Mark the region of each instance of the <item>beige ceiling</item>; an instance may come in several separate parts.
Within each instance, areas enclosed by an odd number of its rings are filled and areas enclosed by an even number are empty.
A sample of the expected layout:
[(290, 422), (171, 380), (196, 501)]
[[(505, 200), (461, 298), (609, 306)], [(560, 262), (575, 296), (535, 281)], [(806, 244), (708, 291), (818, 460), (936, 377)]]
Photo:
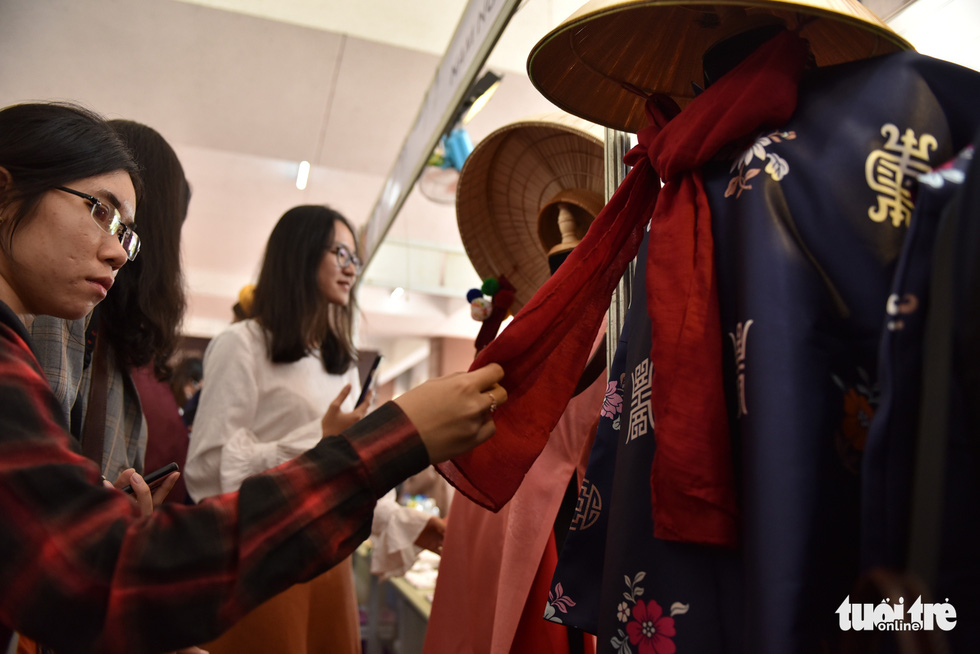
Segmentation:
[[(134, 119), (155, 127), (175, 146), (194, 189), (190, 211), (183, 233), (184, 262), (192, 298), (186, 331), (207, 336), (227, 323), (238, 288), (253, 280), (266, 237), (281, 213), (300, 203), (329, 203), (361, 226), (370, 213), (416, 115), (465, 4), (464, 0), (322, 2), (304, 1), (190, 3), (168, 0), (1, 0), (0, 19), (0, 105), (36, 99), (71, 99), (111, 116)], [(412, 193), (370, 269), (360, 299), (365, 310), (364, 337), (388, 338), (398, 334), (475, 336), (477, 326), (466, 314), (465, 290), (478, 282), (462, 251), (452, 205), (439, 205)], [(554, 110), (529, 84), (521, 63), (532, 43), (514, 47), (515, 35), (506, 35), (495, 63), (505, 80), (495, 98), (467, 127), (475, 142), (497, 127), (529, 115)], [(546, 32), (557, 2), (540, 2), (541, 8), (524, 7), (515, 23), (539, 23), (533, 34)], [(306, 191), (295, 189), (298, 161), (309, 160), (314, 166)], [(390, 302), (390, 290), (398, 284), (408, 289), (407, 301)]]
[[(464, 0), (53, 0), (0, 0), (0, 106), (28, 100), (76, 100), (110, 117), (132, 118), (155, 127), (176, 147), (193, 187), (193, 199), (183, 233), (183, 254), (191, 301), (185, 327), (190, 334), (210, 335), (227, 323), (238, 288), (254, 278), (265, 240), (277, 218), (289, 207), (304, 203), (328, 203), (360, 226), (371, 212), (466, 4)], [(452, 206), (434, 203), (413, 191), (367, 272), (359, 293), (363, 310), (362, 345), (370, 348), (399, 337), (450, 336), (475, 337), (478, 325), (469, 319), (464, 291), (479, 282), (462, 251)], [(533, 89), (523, 69), (532, 45), (581, 5), (579, 0), (524, 0), (492, 53), (487, 66), (505, 76), (498, 94), (467, 127), (474, 142), (509, 122), (556, 109)], [(939, 44), (971, 43), (978, 25), (977, 0), (941, 0), (946, 37)], [(295, 189), (298, 161), (309, 160), (314, 166), (306, 191)], [(408, 289), (407, 299), (393, 300), (389, 294), (396, 285)], [(910, 27), (899, 31), (918, 46)], [(937, 10), (928, 13), (930, 22), (942, 14)], [(901, 0), (874, 0), (894, 6)]]

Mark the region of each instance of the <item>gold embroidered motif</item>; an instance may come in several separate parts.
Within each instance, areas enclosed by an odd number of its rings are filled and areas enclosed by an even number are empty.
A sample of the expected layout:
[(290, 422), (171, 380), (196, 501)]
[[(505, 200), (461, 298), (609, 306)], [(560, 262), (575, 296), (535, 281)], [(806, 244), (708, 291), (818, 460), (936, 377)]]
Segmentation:
[(871, 190), (878, 194), (877, 205), (869, 208), (868, 215), (873, 221), (882, 222), (891, 217), (893, 227), (908, 226), (913, 207), (910, 188), (917, 175), (930, 171), (929, 153), (939, 147), (936, 138), (927, 133), (917, 139), (913, 130), (908, 128), (900, 137), (898, 126), (886, 123), (880, 130), (886, 140), (883, 149), (873, 150), (865, 163), (866, 180)]
[(598, 488), (594, 486), (590, 480), (586, 477), (583, 481), (579, 494), (575, 513), (569, 527), (569, 531), (574, 531), (585, 530), (594, 525), (600, 516), (603, 508), (601, 495)]

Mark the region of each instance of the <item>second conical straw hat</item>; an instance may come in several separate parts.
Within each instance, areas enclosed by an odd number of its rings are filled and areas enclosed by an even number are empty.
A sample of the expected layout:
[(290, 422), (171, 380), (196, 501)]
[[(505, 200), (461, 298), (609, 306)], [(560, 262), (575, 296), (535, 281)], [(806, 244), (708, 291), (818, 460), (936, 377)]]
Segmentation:
[(516, 289), (512, 312), (516, 312), (550, 276), (548, 257), (539, 228), (540, 214), (556, 201), (574, 202), (594, 218), (604, 203), (604, 156), (602, 128), (566, 114), (555, 113), (516, 122), (497, 130), (479, 142), (467, 159), (458, 180), (456, 203), (457, 218), (463, 245), (472, 264), (481, 278), (505, 276)]
[(695, 95), (691, 83), (703, 84), (702, 58), (713, 44), (747, 27), (778, 21), (790, 29), (799, 29), (801, 36), (809, 41), (817, 66), (833, 65), (912, 48), (910, 44), (856, 0), (744, 0), (737, 2), (706, 0), (592, 0), (540, 40), (532, 50), (528, 60), (528, 76), (539, 91), (562, 110), (591, 122), (634, 133), (646, 125), (643, 94), (662, 93), (672, 96), (683, 108)]

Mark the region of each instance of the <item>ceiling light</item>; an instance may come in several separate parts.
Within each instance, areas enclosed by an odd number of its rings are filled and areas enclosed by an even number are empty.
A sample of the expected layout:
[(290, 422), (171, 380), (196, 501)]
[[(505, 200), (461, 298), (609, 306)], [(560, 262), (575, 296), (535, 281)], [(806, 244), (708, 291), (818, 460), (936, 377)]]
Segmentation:
[(472, 84), (462, 99), (445, 130), (444, 135), (447, 135), (460, 125), (468, 123), (487, 102), (497, 89), (502, 77), (488, 70), (483, 76)]
[(296, 182), (297, 189), (302, 190), (306, 188), (310, 171), (310, 163), (307, 161), (301, 161), (299, 164)]
[(501, 79), (499, 75), (488, 71), (485, 75), (478, 80), (471, 89), (469, 94), (470, 104), (466, 110), (460, 122), (465, 125), (483, 108), (499, 87)]

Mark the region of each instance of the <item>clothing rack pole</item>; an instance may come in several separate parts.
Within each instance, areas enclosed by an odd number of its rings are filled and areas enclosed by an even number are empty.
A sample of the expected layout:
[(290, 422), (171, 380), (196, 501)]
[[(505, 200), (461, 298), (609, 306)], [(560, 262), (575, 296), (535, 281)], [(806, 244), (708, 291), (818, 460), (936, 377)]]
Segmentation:
[[(635, 259), (628, 266), (612, 296), (607, 318), (606, 357), (606, 371), (611, 370), (620, 335), (624, 325), (631, 295), (631, 285), (636, 265)], [(604, 139), (605, 199), (607, 203), (628, 173), (628, 168), (623, 162), (623, 158), (631, 146), (630, 134), (606, 127)]]

